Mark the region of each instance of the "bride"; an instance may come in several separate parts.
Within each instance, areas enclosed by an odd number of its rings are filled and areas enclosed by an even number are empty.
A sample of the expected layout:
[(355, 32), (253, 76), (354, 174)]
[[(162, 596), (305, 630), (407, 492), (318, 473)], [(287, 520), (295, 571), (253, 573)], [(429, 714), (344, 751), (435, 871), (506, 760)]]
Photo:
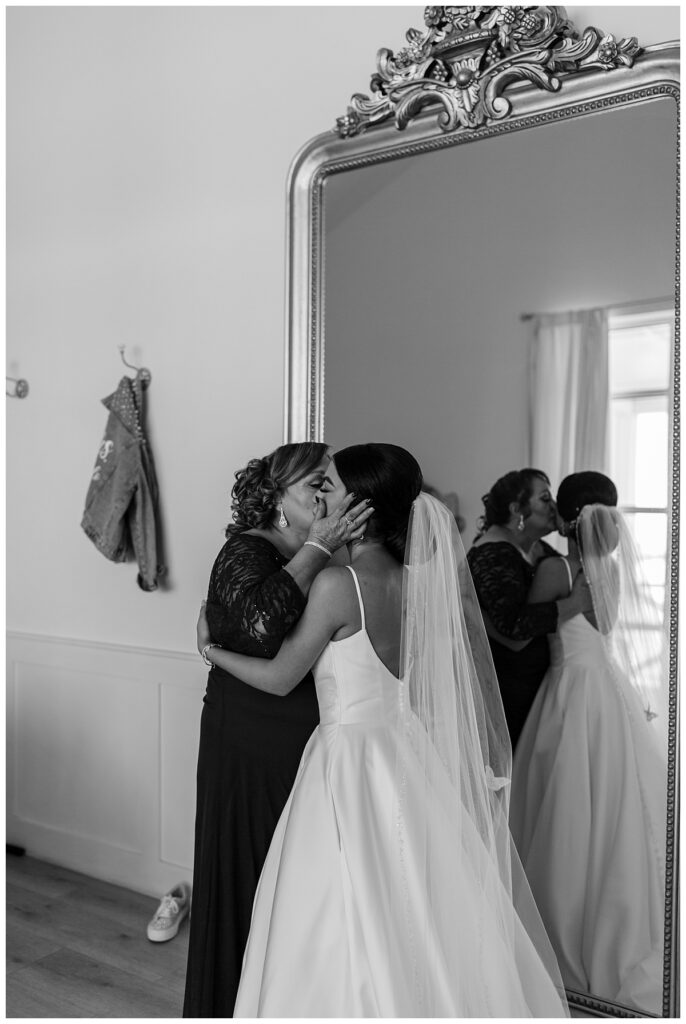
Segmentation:
[(659, 637), (659, 618), (638, 578), (638, 558), (626, 523), (616, 507), (617, 493), (612, 480), (597, 472), (577, 472), (560, 484), (556, 502), (569, 544), (568, 558), (548, 559), (539, 566), (528, 598), (531, 603), (565, 598), (578, 571), (585, 572), (593, 601), (593, 612), (578, 616), (560, 625), (551, 645), (551, 666), (535, 700), (520, 739), (513, 765), (511, 816), (512, 833), (567, 987), (660, 1015), (662, 999), (665, 864), (666, 758), (655, 726), (655, 698), (646, 687), (645, 666), (650, 657), (650, 637)]
[[(345, 448), (329, 463), (321, 497), (330, 504), (347, 491), (371, 500), (374, 511), (363, 542), (351, 546), (351, 565), (325, 568), (313, 583), (305, 613), (273, 660), (253, 659), (210, 645), (202, 612), (197, 637), (210, 660), (257, 688), (283, 695), (313, 666), (321, 721), (304, 752), (294, 787), (278, 824), (258, 886), (235, 1012), (236, 1017), (475, 1017), (566, 1016), (567, 1010), (556, 963), (522, 876), (513, 876), (513, 852), (507, 825), (510, 751), (504, 716), (487, 641), (453, 516), (442, 503), (420, 491), (423, 477), (416, 461), (405, 449), (384, 443)], [(514, 910), (512, 889), (518, 890), (518, 912)]]

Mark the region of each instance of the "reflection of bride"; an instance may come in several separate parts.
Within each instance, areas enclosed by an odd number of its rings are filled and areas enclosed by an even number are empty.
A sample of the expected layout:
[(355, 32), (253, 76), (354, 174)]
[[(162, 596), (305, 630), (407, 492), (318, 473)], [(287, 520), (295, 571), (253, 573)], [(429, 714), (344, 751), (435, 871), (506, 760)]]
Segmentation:
[(305, 613), (273, 661), (249, 658), (212, 647), (208, 657), (251, 685), (274, 692), (295, 685), (313, 663), (321, 721), (304, 752), (295, 785), (277, 827), (258, 887), (235, 1013), (242, 1017), (476, 1017), (563, 1016), (567, 1012), (553, 955), (532, 901), (518, 906), (527, 924), (514, 912), (512, 897), (512, 849), (507, 823), (510, 753), (504, 716), (484, 630), (453, 516), (442, 503), (420, 492), (422, 472), (410, 454), (393, 445), (360, 445), (340, 451), (327, 469), (326, 500), (346, 491), (371, 500), (374, 511), (364, 541), (351, 547), (351, 566), (325, 568), (313, 585)]
[(616, 508), (617, 495), (613, 482), (600, 473), (586, 472), (566, 477), (557, 494), (558, 509), (569, 541), (569, 558), (546, 560), (536, 573), (529, 601), (553, 600), (568, 593), (575, 573), (582, 567), (593, 596), (594, 613), (562, 623), (551, 643), (551, 666), (528, 717), (514, 760), (510, 822), (513, 836), (568, 988), (661, 1014), (665, 885), (664, 831), (666, 792), (666, 762), (655, 728), (642, 672), (652, 636), (660, 636), (654, 608), (638, 580), (638, 558), (625, 521)]

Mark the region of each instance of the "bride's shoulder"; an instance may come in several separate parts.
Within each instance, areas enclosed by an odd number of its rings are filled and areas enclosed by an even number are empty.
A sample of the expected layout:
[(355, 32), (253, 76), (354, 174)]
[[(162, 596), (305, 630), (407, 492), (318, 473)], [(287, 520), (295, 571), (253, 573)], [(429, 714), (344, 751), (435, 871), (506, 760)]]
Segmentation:
[(346, 594), (355, 594), (355, 588), (351, 572), (347, 566), (330, 565), (320, 571), (315, 578), (310, 589), (310, 601), (314, 597), (318, 599), (327, 599), (333, 597), (340, 597)]
[(534, 582), (538, 588), (544, 587), (554, 592), (566, 593), (569, 589), (570, 572), (565, 557), (558, 555), (550, 555), (543, 558), (537, 563), (534, 576)]
[(315, 577), (308, 595), (308, 604), (309, 614), (327, 621), (332, 629), (339, 629), (353, 622), (358, 623), (359, 617), (359, 604), (355, 584), (351, 573), (346, 566), (328, 566)]

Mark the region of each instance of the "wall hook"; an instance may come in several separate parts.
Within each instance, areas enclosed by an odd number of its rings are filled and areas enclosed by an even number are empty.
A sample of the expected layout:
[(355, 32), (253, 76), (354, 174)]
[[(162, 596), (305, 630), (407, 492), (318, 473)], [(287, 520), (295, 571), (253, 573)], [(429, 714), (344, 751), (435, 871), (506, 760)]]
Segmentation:
[(125, 350), (126, 346), (122, 344), (118, 346), (122, 360), (125, 366), (135, 370), (140, 377), (143, 386), (146, 387), (151, 383), (151, 372), (146, 368), (142, 367), (138, 367), (128, 362), (125, 358)]
[[(29, 386), (28, 381), (7, 376), (6, 377), (6, 395), (15, 398), (25, 398), (29, 391)], [(11, 382), (14, 384), (14, 388), (8, 390), (7, 382)]]

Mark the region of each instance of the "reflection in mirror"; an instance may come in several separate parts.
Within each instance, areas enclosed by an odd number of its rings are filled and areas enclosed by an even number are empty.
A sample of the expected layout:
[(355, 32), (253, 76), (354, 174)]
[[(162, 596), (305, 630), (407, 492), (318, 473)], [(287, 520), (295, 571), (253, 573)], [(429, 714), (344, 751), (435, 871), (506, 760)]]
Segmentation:
[[(532, 633), (490, 622), (495, 662), (517, 666), (512, 678), (535, 677), (517, 732), (512, 800), (515, 837), (569, 989), (626, 1006), (628, 1014), (662, 1013), (668, 694), (666, 627), (669, 616), (671, 433), (674, 328), (676, 119), (673, 101), (661, 98), (353, 169), (326, 177), (323, 190), (324, 437), (335, 447), (376, 439), (406, 446), (417, 456), (432, 487), (449, 494), (463, 521), (465, 546), (474, 542), (485, 495), (502, 475), (529, 465), (545, 471), (554, 498), (562, 481), (581, 470), (596, 471), (615, 484), (618, 496), (571, 481), (561, 538), (542, 517), (537, 528), (530, 488), (512, 496), (486, 533), (516, 567), (494, 580), (499, 596), (516, 577), (535, 600), (527, 614), (546, 652), (532, 657)], [(619, 537), (609, 548), (586, 541), (586, 557), (597, 554), (595, 604), (564, 606), (585, 557), (578, 524), (583, 506), (601, 506), (613, 518)], [(486, 620), (499, 614), (484, 583), (481, 590)], [(473, 551), (486, 550), (482, 536), (469, 557), (479, 587)], [(605, 625), (599, 610), (600, 590), (607, 597)]]
[[(610, 317), (608, 325), (609, 359), (610, 474), (617, 484), (622, 510), (638, 548), (647, 597), (652, 604), (659, 622), (664, 623), (670, 614), (667, 602), (670, 487), (671, 379), (674, 339), (674, 307), (664, 307)], [(666, 743), (667, 711), (666, 674), (664, 642), (656, 654), (642, 658), (641, 669), (646, 685), (653, 693), (653, 703), (659, 718), (658, 730)]]

